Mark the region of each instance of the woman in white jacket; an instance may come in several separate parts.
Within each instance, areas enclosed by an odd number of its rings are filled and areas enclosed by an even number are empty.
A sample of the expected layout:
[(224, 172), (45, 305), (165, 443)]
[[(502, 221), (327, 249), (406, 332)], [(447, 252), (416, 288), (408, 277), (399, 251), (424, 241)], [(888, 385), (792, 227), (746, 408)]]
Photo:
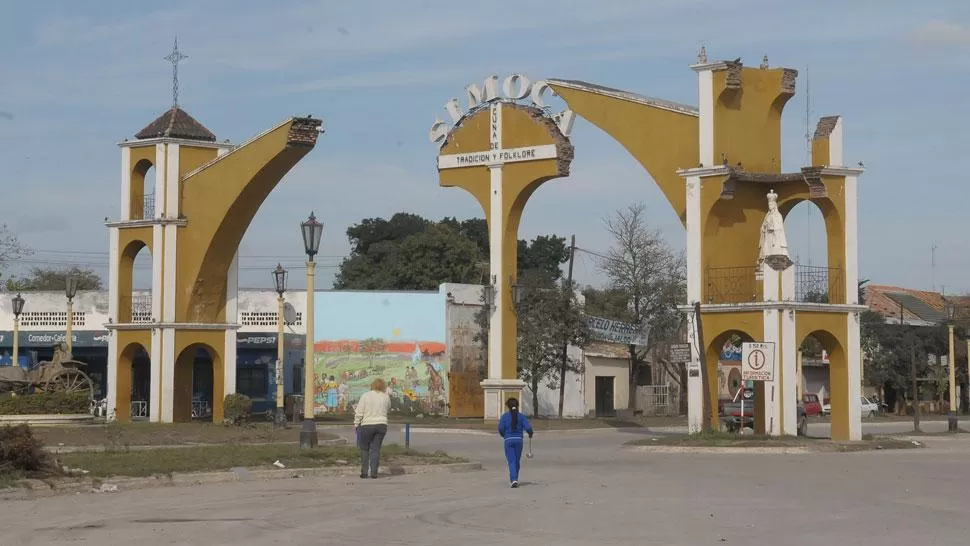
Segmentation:
[(361, 451), (361, 478), (377, 479), (380, 459), (380, 453), (382, 442), (387, 433), (388, 417), (391, 406), (390, 398), (386, 391), (386, 385), (383, 379), (377, 378), (371, 383), (371, 390), (361, 396), (356, 407), (354, 422), (355, 433), (358, 439), (358, 446)]

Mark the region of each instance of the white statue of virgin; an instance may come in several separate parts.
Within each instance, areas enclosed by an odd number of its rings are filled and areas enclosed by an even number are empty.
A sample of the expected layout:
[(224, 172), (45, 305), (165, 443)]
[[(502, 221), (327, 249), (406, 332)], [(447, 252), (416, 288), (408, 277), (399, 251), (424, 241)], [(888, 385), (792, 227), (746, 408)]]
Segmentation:
[(768, 203), (768, 211), (761, 226), (759, 250), (759, 270), (764, 263), (776, 271), (782, 271), (793, 265), (789, 255), (787, 240), (784, 227), (784, 219), (777, 207), (777, 194), (771, 189), (767, 195)]

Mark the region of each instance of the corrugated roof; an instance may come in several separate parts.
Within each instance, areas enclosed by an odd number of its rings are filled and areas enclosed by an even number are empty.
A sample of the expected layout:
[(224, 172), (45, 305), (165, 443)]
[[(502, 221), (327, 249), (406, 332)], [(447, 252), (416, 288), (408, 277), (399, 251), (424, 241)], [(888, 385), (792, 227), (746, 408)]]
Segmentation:
[(890, 292), (885, 295), (907, 310), (915, 314), (921, 319), (925, 321), (937, 323), (947, 321), (946, 311), (935, 309), (925, 301), (911, 294), (896, 292)]

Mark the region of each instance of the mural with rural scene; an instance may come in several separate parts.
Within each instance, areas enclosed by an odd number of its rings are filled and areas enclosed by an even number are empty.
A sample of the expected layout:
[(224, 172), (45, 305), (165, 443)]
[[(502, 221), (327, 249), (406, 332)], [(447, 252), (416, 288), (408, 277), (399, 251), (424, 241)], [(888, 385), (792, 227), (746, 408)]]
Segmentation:
[(314, 366), (315, 390), (315, 413), (319, 415), (352, 413), (360, 396), (368, 390), (372, 381), (379, 377), (386, 381), (392, 402), (392, 412), (419, 414), (447, 414), (449, 362), (445, 343), (444, 300), (438, 293), (406, 293), (325, 292), (317, 294), (316, 308), (328, 317), (315, 323)]

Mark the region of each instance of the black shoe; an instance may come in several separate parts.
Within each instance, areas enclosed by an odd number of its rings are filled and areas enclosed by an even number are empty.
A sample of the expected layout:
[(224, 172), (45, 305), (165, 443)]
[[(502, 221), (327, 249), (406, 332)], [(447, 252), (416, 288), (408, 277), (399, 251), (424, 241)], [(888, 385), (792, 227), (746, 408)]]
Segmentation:
[(369, 477), (372, 479), (378, 479), (378, 475), (373, 475)]
[(519, 483), (518, 481), (514, 481), (511, 483), (511, 487), (513, 488), (517, 488), (519, 487)]
[(368, 476), (367, 475), (362, 473), (361, 475), (360, 473), (360, 478), (362, 479), (366, 479)]

